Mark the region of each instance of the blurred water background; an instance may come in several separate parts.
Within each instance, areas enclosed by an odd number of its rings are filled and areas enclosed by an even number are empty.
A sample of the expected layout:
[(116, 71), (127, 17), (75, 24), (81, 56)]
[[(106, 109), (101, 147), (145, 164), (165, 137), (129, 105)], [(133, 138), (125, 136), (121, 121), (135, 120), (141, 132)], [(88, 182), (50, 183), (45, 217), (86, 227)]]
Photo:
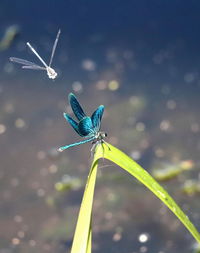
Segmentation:
[[(200, 97), (200, 1), (176, 0), (172, 1), (148, 0), (107, 1), (77, 0), (20, 1), (0, 0), (0, 45), (8, 27), (15, 25), (16, 34), (7, 47), (2, 47), (0, 53), (0, 200), (0, 253), (51, 252), (69, 252), (85, 183), (91, 160), (90, 155), (90, 144), (70, 149), (60, 154), (56, 152), (57, 148), (80, 139), (62, 116), (63, 111), (71, 112), (67, 100), (68, 92), (74, 92), (88, 113), (92, 113), (100, 104), (104, 104), (106, 108), (101, 128), (108, 133), (108, 141), (123, 150), (151, 173), (158, 169), (164, 174), (170, 168), (176, 168), (185, 163), (192, 169), (184, 171), (169, 181), (165, 180), (161, 183), (176, 200), (200, 231), (199, 171), (200, 167), (200, 119), (199, 115)], [(95, 195), (93, 226), (93, 252), (133, 253), (146, 252), (164, 253), (193, 252), (194, 241), (190, 234), (168, 209), (142, 185), (118, 168), (104, 159), (99, 173)], [(58, 71), (58, 78), (52, 82), (43, 71), (22, 70), (20, 65), (9, 62), (9, 57), (13, 56), (40, 63), (26, 46), (27, 40), (35, 47), (43, 58), (48, 62), (55, 37), (59, 27), (62, 31), (52, 66)], [(186, 191), (185, 187), (194, 183), (198, 186), (196, 191)]]

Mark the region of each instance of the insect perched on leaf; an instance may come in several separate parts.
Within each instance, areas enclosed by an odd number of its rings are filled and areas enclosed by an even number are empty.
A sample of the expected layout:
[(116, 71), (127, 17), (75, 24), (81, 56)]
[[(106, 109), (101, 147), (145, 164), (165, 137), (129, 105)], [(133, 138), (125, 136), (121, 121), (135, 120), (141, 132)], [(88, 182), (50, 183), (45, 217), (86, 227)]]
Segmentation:
[(47, 74), (50, 79), (54, 79), (57, 77), (57, 73), (56, 72), (51, 66), (55, 52), (57, 45), (58, 41), (61, 31), (60, 29), (59, 29), (53, 46), (51, 55), (49, 65), (47, 65), (43, 59), (40, 56), (37, 52), (31, 45), (29, 42), (26, 43), (27, 45), (31, 50), (38, 58), (42, 63), (43, 63), (44, 67), (38, 65), (32, 62), (22, 59), (14, 57), (10, 57), (10, 61), (18, 63), (24, 65), (21, 67), (25, 69), (42, 70), (46, 70), (47, 72)]
[(85, 140), (71, 144), (59, 148), (60, 153), (61, 152), (68, 148), (82, 144), (93, 141), (92, 142), (93, 146), (91, 150), (92, 152), (96, 146), (100, 143), (104, 143), (107, 144), (104, 142), (104, 138), (108, 135), (104, 132), (101, 132), (100, 129), (102, 116), (104, 111), (104, 106), (100, 105), (92, 115), (91, 117), (87, 116), (86, 115), (83, 110), (76, 98), (74, 94), (70, 93), (68, 97), (72, 110), (74, 114), (78, 120), (78, 122), (71, 118), (68, 114), (64, 113), (64, 117), (70, 124), (78, 134), (82, 137), (86, 138)]

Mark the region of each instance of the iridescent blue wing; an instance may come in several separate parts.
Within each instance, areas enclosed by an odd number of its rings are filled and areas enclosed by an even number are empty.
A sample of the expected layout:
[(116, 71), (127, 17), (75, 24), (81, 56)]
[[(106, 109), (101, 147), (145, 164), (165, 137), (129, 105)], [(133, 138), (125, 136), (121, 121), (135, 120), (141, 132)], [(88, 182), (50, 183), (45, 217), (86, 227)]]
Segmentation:
[(78, 123), (71, 118), (68, 114), (64, 113), (63, 114), (64, 118), (68, 121), (66, 122), (70, 122), (69, 123), (80, 136), (84, 136), (80, 134), (78, 128)]
[(69, 101), (70, 104), (73, 111), (75, 115), (79, 121), (83, 119), (85, 116), (86, 118), (86, 116), (83, 110), (78, 101), (73, 93), (70, 93), (68, 97)]
[(95, 131), (90, 117), (86, 117), (80, 121), (78, 125), (78, 130), (80, 135), (81, 133), (81, 135), (87, 137), (85, 136), (90, 137), (95, 135)]
[(98, 132), (100, 129), (101, 121), (103, 114), (104, 110), (104, 106), (102, 105), (100, 105), (92, 115), (91, 118), (93, 126), (95, 131)]

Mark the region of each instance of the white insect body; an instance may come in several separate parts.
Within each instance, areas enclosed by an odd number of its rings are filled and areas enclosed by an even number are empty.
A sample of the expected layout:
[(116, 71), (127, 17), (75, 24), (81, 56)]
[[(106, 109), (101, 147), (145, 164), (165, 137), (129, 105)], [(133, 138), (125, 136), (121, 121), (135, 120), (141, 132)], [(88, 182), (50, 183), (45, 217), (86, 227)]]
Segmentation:
[(59, 37), (61, 32), (60, 29), (59, 29), (53, 46), (50, 61), (48, 66), (43, 59), (40, 56), (37, 52), (31, 45), (29, 42), (26, 43), (27, 45), (31, 50), (38, 58), (42, 63), (43, 63), (44, 67), (42, 67), (32, 62), (22, 59), (14, 57), (10, 57), (10, 61), (18, 63), (24, 65), (21, 67), (25, 69), (42, 70), (46, 70), (47, 72), (48, 77), (51, 79), (55, 79), (57, 76), (57, 75), (56, 71), (52, 68), (51, 67), (52, 61), (55, 53), (55, 49), (56, 49)]

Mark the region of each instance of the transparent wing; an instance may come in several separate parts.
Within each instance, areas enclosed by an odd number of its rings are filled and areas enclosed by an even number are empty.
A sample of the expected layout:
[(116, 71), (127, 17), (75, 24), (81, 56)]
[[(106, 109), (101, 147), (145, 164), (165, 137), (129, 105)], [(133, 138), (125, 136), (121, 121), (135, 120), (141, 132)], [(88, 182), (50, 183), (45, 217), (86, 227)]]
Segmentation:
[(43, 60), (37, 52), (31, 45), (29, 42), (26, 43), (27, 45), (30, 49), (38, 58), (43, 64), (46, 68), (48, 67), (44, 60)]
[(55, 52), (59, 38), (61, 31), (59, 28), (57, 35), (53, 46), (50, 60), (49, 65), (50, 66), (51, 66)]
[(27, 69), (40, 70), (46, 70), (46, 68), (44, 67), (42, 67), (38, 65), (34, 65), (30, 66), (22, 66), (23, 69)]
[(82, 108), (76, 98), (74, 94), (72, 93), (70, 93), (68, 97), (69, 101), (70, 104), (73, 111), (75, 115), (79, 121), (83, 119), (85, 116), (86, 118), (86, 116)]
[(34, 63), (20, 58), (13, 57), (11, 57), (9, 58), (11, 62), (15, 62), (23, 65), (32, 66), (37, 64)]
[(22, 59), (13, 57), (10, 57), (10, 61), (18, 63), (23, 65), (25, 65), (21, 67), (25, 69), (41, 70), (46, 70), (46, 68), (40, 66), (35, 64), (35, 63)]
[(104, 106), (102, 105), (100, 105), (92, 115), (91, 118), (93, 125), (94, 128), (97, 133), (100, 129), (101, 121), (103, 114), (104, 110)]
[(63, 115), (66, 120), (74, 129), (80, 136), (84, 136), (79, 132), (78, 126), (78, 123), (71, 118), (68, 114), (64, 113), (63, 114)]

